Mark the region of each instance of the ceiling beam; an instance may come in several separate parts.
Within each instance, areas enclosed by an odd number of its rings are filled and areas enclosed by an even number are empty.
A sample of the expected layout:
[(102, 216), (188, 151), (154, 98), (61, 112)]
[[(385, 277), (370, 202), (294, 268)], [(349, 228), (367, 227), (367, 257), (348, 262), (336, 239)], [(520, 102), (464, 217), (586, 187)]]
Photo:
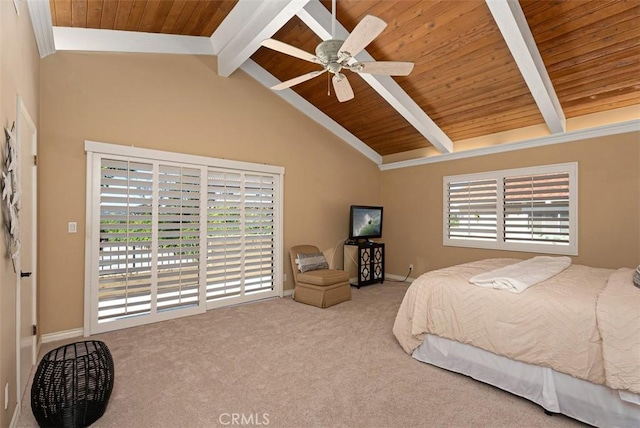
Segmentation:
[(213, 55), (213, 49), (208, 37), (190, 36), (156, 33), (152, 33), (72, 27), (53, 27), (53, 34), (55, 38), (55, 46), (57, 50), (62, 51), (118, 52), (135, 53), (151, 53), (197, 55)]
[(566, 118), (532, 34), (523, 11), (517, 0), (486, 0), (488, 7), (506, 42), (517, 65), (548, 127), (553, 134), (562, 132), (566, 132)]
[[(363, 73), (359, 75), (416, 129), (422, 135), (437, 149), (442, 153), (453, 153), (453, 144), (449, 137), (442, 130), (406, 93), (391, 77)], [(297, 15), (308, 27), (324, 40), (332, 39), (332, 15), (318, 0), (311, 0)], [(336, 38), (345, 40), (349, 33), (340, 23), (336, 21)], [(359, 61), (376, 61), (364, 49), (357, 57)]]
[(49, 1), (47, 0), (28, 0), (27, 3), (29, 13), (32, 24), (40, 58), (43, 58), (56, 52), (52, 24), (52, 19)]
[(224, 24), (211, 37), (211, 42), (218, 57), (218, 72), (220, 76), (228, 77), (246, 61), (259, 48), (262, 41), (269, 38), (292, 18), (310, 0), (273, 0), (257, 2), (253, 0), (239, 0), (226, 19)]

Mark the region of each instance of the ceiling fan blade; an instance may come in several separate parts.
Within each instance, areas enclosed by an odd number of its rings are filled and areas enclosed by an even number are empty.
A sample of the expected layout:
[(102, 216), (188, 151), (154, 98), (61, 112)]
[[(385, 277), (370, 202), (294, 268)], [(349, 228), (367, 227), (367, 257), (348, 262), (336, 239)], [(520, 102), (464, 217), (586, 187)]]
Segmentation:
[(278, 84), (271, 87), (271, 89), (276, 90), (282, 90), (311, 79), (323, 73), (326, 70), (318, 70), (299, 76)]
[(340, 48), (340, 54), (342, 54), (342, 59), (355, 56), (377, 37), (385, 28), (388, 25), (381, 19), (372, 15), (367, 15), (359, 22)]
[(359, 73), (376, 74), (398, 76), (405, 76), (411, 73), (414, 67), (414, 63), (412, 62), (379, 61), (373, 61), (371, 62), (363, 62), (356, 64), (352, 70)]
[(337, 98), (339, 102), (344, 102), (353, 99), (354, 95), (353, 90), (345, 75), (340, 72), (332, 77), (333, 86)]
[(262, 40), (261, 45), (270, 49), (292, 56), (314, 63), (318, 63), (316, 56), (312, 54), (288, 44), (279, 41), (274, 39), (267, 39), (263, 41)]

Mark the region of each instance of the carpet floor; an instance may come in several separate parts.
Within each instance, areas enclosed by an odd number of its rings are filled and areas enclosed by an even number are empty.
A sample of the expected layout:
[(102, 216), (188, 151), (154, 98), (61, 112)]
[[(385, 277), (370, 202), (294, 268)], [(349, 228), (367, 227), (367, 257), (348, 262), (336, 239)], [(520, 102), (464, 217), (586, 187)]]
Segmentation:
[[(547, 416), (540, 407), (528, 401), (467, 377), (418, 362), (402, 351), (391, 331), (397, 310), (408, 286), (404, 283), (388, 282), (353, 290), (353, 300), (322, 309), (298, 303), (287, 297), (209, 311), (205, 314), (97, 335), (91, 338), (104, 341), (113, 355), (116, 376), (114, 388), (106, 413), (93, 425), (97, 427), (175, 427), (260, 426), (291, 428), (318, 427), (359, 427), (376, 428), (399, 427), (576, 427), (585, 425), (561, 415)], [(36, 427), (27, 391), (18, 427)], [(53, 348), (79, 339), (42, 345), (41, 355)]]

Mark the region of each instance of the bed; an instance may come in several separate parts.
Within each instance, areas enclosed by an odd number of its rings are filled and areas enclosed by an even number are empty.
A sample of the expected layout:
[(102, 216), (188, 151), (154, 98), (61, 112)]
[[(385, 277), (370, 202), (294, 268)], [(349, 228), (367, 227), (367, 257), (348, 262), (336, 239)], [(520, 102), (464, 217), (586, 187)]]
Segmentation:
[(416, 279), (409, 288), (399, 309), (393, 328), (394, 334), (405, 351), (420, 361), (467, 375), (533, 401), (550, 413), (562, 413), (586, 423), (597, 426), (640, 427), (640, 289), (633, 286), (633, 269), (604, 269), (578, 265), (571, 265), (559, 273), (518, 293), (472, 285), (469, 280), (485, 273), (503, 269), (523, 261), (516, 259), (487, 259), (429, 272)]

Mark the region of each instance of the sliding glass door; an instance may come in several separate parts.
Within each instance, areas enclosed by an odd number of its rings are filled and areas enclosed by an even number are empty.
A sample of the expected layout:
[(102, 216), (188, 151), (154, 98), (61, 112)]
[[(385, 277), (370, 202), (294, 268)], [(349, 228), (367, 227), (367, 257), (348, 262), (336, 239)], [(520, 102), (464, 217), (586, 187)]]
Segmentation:
[[(281, 173), (232, 169), (206, 163), (214, 163), (210, 158), (186, 157), (187, 161), (200, 160), (201, 164), (167, 161), (165, 152), (141, 151), (149, 157), (127, 156), (88, 150), (87, 265), (85, 311), (85, 334), (96, 333), (204, 312), (206, 309), (282, 295), (281, 273)], [(123, 147), (95, 143), (104, 151), (128, 149)]]

